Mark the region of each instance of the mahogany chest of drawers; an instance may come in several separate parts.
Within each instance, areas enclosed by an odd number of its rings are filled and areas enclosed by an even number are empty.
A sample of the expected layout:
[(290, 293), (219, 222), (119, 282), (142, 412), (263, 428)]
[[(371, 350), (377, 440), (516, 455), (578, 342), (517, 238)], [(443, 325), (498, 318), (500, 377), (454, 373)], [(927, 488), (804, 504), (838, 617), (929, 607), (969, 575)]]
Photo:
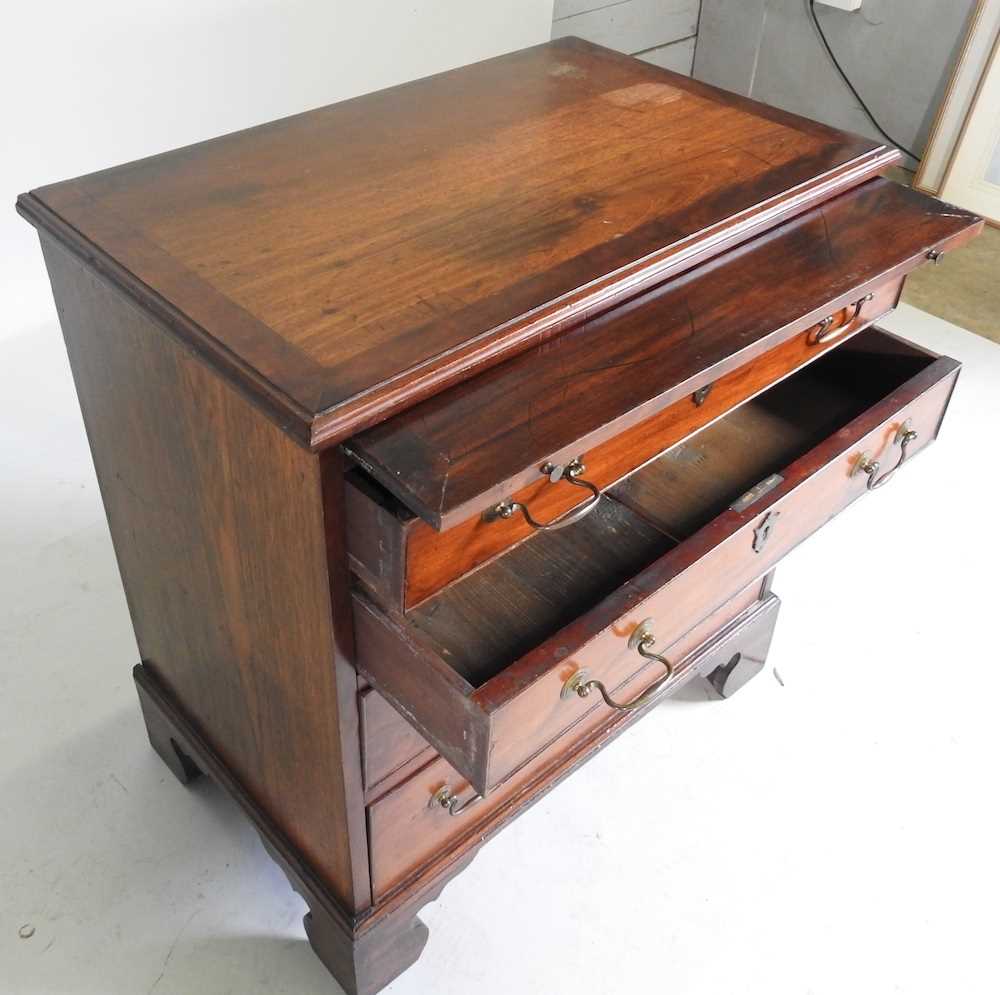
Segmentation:
[(695, 678), (726, 698), (762, 668), (780, 604), (770, 585), (777, 561), (848, 504), (879, 488), (938, 434), (959, 366), (874, 327), (896, 304), (906, 274), (974, 236), (981, 220), (881, 179), (897, 152), (573, 39), (563, 40), (22, 195), (17, 207), (40, 233), (142, 658), (134, 673), (151, 743), (182, 782), (206, 772), (239, 803), (310, 908), (305, 925), (314, 949), (347, 992), (376, 992), (418, 957), (427, 935), (416, 914), (496, 831), (674, 689)]

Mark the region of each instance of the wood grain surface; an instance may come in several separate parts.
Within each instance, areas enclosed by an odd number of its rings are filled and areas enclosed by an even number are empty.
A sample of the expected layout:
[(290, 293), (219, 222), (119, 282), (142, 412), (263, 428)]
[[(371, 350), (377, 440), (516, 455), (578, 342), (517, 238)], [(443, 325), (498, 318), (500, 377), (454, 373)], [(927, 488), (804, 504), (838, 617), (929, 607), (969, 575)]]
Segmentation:
[(849, 193), (554, 340), (537, 347), (350, 440), (349, 449), (375, 478), (433, 527), (446, 530), (541, 477), (539, 467), (548, 459), (564, 463), (740, 365), (818, 320), (921, 264), (932, 247), (972, 237), (981, 225), (979, 218), (884, 180), (877, 180)]
[(325, 446), (499, 359), (747, 238), (875, 174), (897, 159), (895, 151), (575, 39), (564, 39), (31, 192), (19, 199), (20, 212), (89, 260), (254, 397), (287, 429), (315, 446)]
[(359, 706), (361, 718), (362, 752), (366, 797), (371, 798), (383, 793), (415, 770), (414, 761), (425, 762), (433, 755), (433, 750), (417, 730), (398, 714), (374, 688), (368, 688), (359, 694)]
[[(458, 848), (459, 841), (481, 838), (485, 829), (494, 825), (498, 814), (527, 793), (533, 793), (561, 767), (586, 757), (588, 743), (598, 731), (616, 725), (623, 715), (612, 711), (595, 696), (573, 710), (573, 720), (562, 727), (552, 724), (549, 730), (559, 730), (546, 741), (535, 740), (536, 752), (482, 800), (477, 801), (460, 817), (450, 817), (438, 806), (428, 805), (435, 792), (445, 785), (465, 802), (474, 792), (463, 777), (442, 758), (435, 758), (402, 784), (369, 807), (373, 895), (379, 900), (444, 849)], [(688, 633), (669, 647), (662, 647), (679, 666), (669, 688), (671, 694), (695, 676), (698, 663), (706, 663), (712, 637), (725, 634), (725, 657), (759, 640), (764, 628), (765, 646), (776, 617), (778, 604), (774, 596), (766, 606), (759, 600), (769, 596), (759, 583), (748, 587), (695, 626)], [(603, 674), (617, 694), (627, 699), (638, 695), (663, 674), (658, 664), (622, 657)], [(569, 703), (557, 699), (552, 703), (553, 711), (570, 711)]]
[[(261, 810), (267, 813), (349, 913), (368, 907), (370, 898), (357, 726), (356, 675), (349, 661), (350, 619), (338, 604), (346, 594), (342, 530), (323, 509), (323, 461), (333, 461), (333, 481), (343, 478), (338, 452), (314, 455), (298, 446), (236, 392), (56, 243), (43, 245), (143, 667), (161, 683)], [(342, 551), (332, 562), (327, 559), (327, 541)]]
[[(625, 653), (628, 636), (645, 617), (654, 619), (659, 642), (667, 646), (729, 597), (772, 569), (779, 559), (865, 491), (865, 475), (852, 473), (860, 455), (867, 450), (888, 467), (899, 451), (893, 441), (902, 419), (911, 417), (919, 437), (909, 450), (914, 454), (935, 437), (960, 366), (951, 359), (938, 358), (883, 333), (868, 330), (797, 375), (814, 377), (816, 368), (831, 361), (822, 375), (842, 399), (835, 415), (824, 402), (813, 408), (813, 426), (797, 422), (809, 412), (784, 405), (780, 437), (766, 461), (780, 454), (790, 459), (777, 486), (744, 510), (726, 509), (568, 624), (554, 612), (548, 617), (560, 626), (535, 646), (508, 663), (477, 687), (481, 672), (463, 673), (442, 651), (440, 640), (446, 635), (453, 656), (459, 643), (475, 647), (483, 622), (469, 613), (464, 633), (461, 612), (449, 612), (449, 628), (430, 634), (398, 614), (381, 610), (360, 592), (355, 593), (356, 660), (373, 684), (481, 794), (487, 792), (573, 716), (573, 700), (554, 711), (563, 684), (574, 671), (585, 667), (596, 676)], [(499, 566), (509, 553), (425, 602), (420, 611), (432, 613), (436, 602), (462, 601), (461, 588), (494, 586), (495, 602), (504, 603), (511, 580)], [(759, 550), (754, 541), (764, 517), (772, 513), (780, 519), (772, 538)], [(745, 458), (737, 487), (750, 486), (756, 473), (752, 455)], [(658, 509), (635, 498), (631, 508), (654, 521)], [(531, 591), (531, 577), (514, 580)], [(476, 604), (487, 605), (488, 595), (480, 594)], [(707, 500), (718, 503), (719, 495), (710, 491)], [(569, 538), (581, 522), (564, 530)]]
[[(414, 515), (359, 468), (348, 475), (349, 546), (355, 571), (386, 606), (396, 611), (410, 610), (455, 580), (534, 533), (523, 516), (486, 520), (478, 513), (442, 533)], [(836, 336), (820, 344), (814, 340), (815, 325), (710, 382), (711, 390), (698, 404), (690, 392), (655, 414), (578, 453), (586, 467), (585, 479), (604, 489), (743, 402), (838, 345), (897, 304), (902, 278), (895, 278), (874, 288), (872, 301), (865, 304), (855, 321), (853, 306), (834, 311)], [(587, 491), (563, 483), (554, 485), (544, 476), (515, 491), (511, 498), (528, 506), (537, 519), (552, 521), (586, 499)]]
[(429, 599), (408, 615), (409, 623), (429, 637), (445, 660), (473, 686), (478, 686), (605, 597), (675, 543), (616, 500), (602, 499), (592, 513), (574, 526), (551, 532), (542, 532)]

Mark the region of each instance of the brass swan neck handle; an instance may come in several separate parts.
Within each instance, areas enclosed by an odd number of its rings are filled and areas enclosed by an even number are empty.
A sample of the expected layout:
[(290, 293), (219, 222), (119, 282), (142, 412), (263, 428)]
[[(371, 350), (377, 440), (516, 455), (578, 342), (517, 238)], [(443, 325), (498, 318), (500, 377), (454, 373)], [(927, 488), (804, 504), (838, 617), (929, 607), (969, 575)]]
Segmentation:
[(527, 506), (517, 501), (506, 500), (486, 510), (481, 517), (487, 522), (510, 519), (516, 513), (520, 512), (531, 527), (538, 531), (555, 531), (576, 523), (592, 512), (601, 500), (602, 492), (596, 485), (581, 478), (586, 468), (581, 458), (577, 458), (564, 465), (547, 462), (539, 468), (552, 484), (561, 481), (590, 490), (591, 496), (585, 502), (567, 513), (547, 523), (536, 521)]
[(587, 670), (580, 670), (571, 677), (562, 688), (561, 696), (565, 699), (575, 695), (582, 698), (589, 696), (592, 691), (597, 691), (608, 706), (621, 711), (632, 711), (640, 709), (649, 704), (662, 694), (674, 671), (673, 665), (661, 654), (653, 652), (651, 648), (657, 640), (653, 631), (654, 619), (648, 618), (639, 624), (628, 639), (628, 647), (644, 658), (657, 661), (665, 667), (666, 673), (633, 700), (626, 702), (619, 702), (612, 698), (603, 682), (589, 678)]

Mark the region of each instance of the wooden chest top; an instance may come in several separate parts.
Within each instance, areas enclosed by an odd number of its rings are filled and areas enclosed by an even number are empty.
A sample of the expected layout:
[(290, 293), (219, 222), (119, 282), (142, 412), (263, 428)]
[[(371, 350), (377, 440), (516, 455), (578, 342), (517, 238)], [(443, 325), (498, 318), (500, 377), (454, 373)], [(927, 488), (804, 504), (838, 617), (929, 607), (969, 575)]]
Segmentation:
[(305, 443), (327, 446), (417, 401), (857, 184), (897, 158), (893, 150), (732, 95), (575, 39), (565, 39), (21, 195), (18, 206), (23, 215), (84, 257), (190, 343)]

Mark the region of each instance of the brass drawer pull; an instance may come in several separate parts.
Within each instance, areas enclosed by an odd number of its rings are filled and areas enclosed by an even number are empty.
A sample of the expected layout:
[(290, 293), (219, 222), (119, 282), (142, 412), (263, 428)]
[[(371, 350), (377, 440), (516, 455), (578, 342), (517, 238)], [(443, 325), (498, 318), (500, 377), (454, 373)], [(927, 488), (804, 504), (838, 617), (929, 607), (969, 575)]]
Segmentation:
[(632, 701), (623, 703), (618, 702), (611, 698), (605, 685), (601, 681), (589, 679), (588, 671), (582, 669), (573, 675), (562, 688), (561, 697), (565, 699), (575, 695), (585, 699), (595, 688), (609, 707), (624, 711), (632, 711), (644, 707), (658, 697), (673, 674), (673, 665), (662, 655), (651, 651), (650, 647), (655, 644), (656, 638), (652, 630), (654, 620), (650, 618), (643, 621), (633, 632), (628, 641), (628, 649), (635, 650), (642, 657), (660, 662), (666, 669), (666, 673)]
[(480, 795), (474, 795), (460, 805), (458, 796), (453, 794), (448, 786), (444, 784), (431, 798), (428, 805), (429, 808), (442, 807), (452, 816), (457, 816), (462, 814), (469, 808), (482, 799)]
[(867, 490), (872, 491), (887, 483), (908, 457), (908, 445), (918, 438), (918, 433), (912, 429), (910, 420), (908, 418), (897, 430), (892, 444), (900, 446), (900, 455), (895, 465), (888, 471), (879, 476), (880, 462), (872, 457), (866, 451), (859, 456), (852, 473), (864, 472), (867, 476)]
[(828, 316), (821, 321), (816, 331), (812, 333), (809, 340), (811, 344), (821, 344), (829, 341), (846, 331), (858, 318), (864, 306), (874, 299), (874, 294), (869, 294), (855, 302), (853, 312), (850, 317), (839, 325), (833, 328), (834, 315)]
[(516, 501), (507, 500), (483, 512), (483, 520), (487, 522), (510, 519), (517, 511), (521, 512), (529, 525), (536, 530), (558, 530), (578, 522), (596, 508), (602, 497), (602, 492), (596, 485), (580, 477), (587, 470), (581, 459), (578, 458), (563, 466), (547, 462), (540, 469), (553, 484), (563, 480), (570, 484), (590, 490), (592, 496), (578, 507), (548, 523), (543, 523), (535, 520), (526, 506)]

